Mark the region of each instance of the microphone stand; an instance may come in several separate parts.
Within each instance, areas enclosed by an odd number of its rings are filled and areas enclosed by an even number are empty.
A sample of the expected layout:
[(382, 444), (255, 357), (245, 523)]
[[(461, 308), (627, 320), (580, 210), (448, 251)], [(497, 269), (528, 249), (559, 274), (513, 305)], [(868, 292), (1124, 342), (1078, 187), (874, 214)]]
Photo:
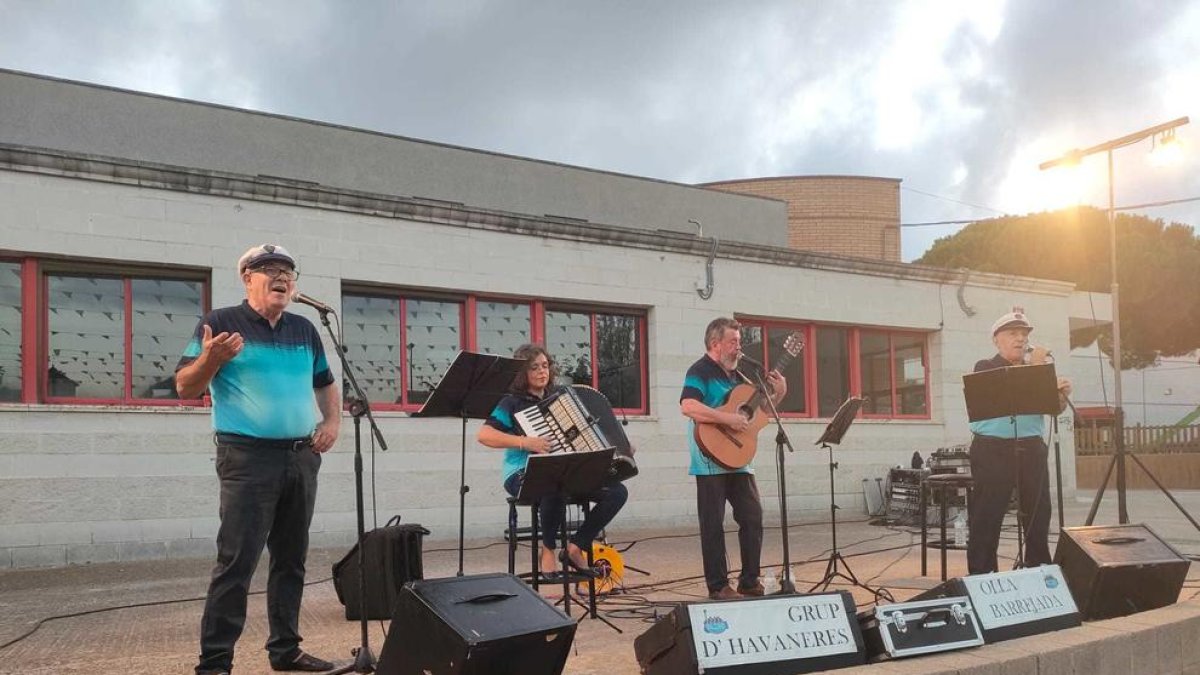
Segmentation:
[(761, 369), (755, 368), (752, 372), (756, 385), (763, 393), (768, 409), (777, 429), (775, 438), (776, 448), (776, 463), (779, 486), (779, 502), (783, 560), (783, 572), (780, 582), (780, 588), (775, 595), (789, 595), (797, 593), (791, 575), (786, 480), (786, 467), (784, 450), (785, 446), (790, 453), (795, 451), (784, 428), (776, 404), (770, 395)]
[(348, 398), (349, 411), (353, 419), (355, 444), (354, 460), (357, 526), (360, 629), (360, 646), (351, 649), (354, 659), (354, 663), (333, 671), (328, 675), (339, 675), (345, 673), (373, 673), (377, 662), (369, 647), (366, 573), (364, 568), (365, 548), (365, 512), (363, 490), (363, 463), (361, 447), (361, 417), (367, 417), (373, 435), (380, 448), (386, 452), (387, 445), (379, 428), (372, 416), (368, 399), (357, 382), (346, 356), (346, 351), (331, 326), (329, 314), (334, 313), (330, 307), (317, 308), (321, 322), (328, 333), (338, 355), (343, 374), (351, 385), (355, 395)]

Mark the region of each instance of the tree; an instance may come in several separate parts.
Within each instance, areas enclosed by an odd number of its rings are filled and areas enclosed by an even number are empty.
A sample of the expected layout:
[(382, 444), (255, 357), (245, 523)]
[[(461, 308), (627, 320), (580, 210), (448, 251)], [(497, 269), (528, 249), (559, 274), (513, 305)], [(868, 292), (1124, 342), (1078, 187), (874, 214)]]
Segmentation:
[[(1140, 369), (1154, 364), (1160, 356), (1177, 356), (1200, 348), (1200, 243), (1191, 226), (1133, 214), (1118, 214), (1116, 219), (1123, 367)], [(940, 267), (969, 269), (1074, 282), (1079, 290), (1109, 293), (1111, 281), (1110, 235), (1106, 212), (1090, 206), (1051, 212), (997, 218), (973, 223), (952, 236), (939, 239), (916, 263)], [(1111, 335), (1107, 329), (1073, 332), (1072, 347), (1087, 346), (1099, 339), (1102, 350), (1111, 356)]]

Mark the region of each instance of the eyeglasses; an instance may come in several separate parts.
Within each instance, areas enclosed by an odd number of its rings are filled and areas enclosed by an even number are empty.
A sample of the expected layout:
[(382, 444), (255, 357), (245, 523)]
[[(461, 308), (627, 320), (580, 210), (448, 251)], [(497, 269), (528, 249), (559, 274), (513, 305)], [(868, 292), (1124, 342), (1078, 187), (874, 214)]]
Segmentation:
[(547, 362), (540, 362), (538, 363), (533, 363), (528, 366), (528, 370), (533, 371), (550, 371), (550, 364)]
[(263, 273), (273, 280), (277, 279), (292, 280), (298, 280), (299, 272), (293, 269), (270, 266), (269, 267), (256, 268), (248, 271)]

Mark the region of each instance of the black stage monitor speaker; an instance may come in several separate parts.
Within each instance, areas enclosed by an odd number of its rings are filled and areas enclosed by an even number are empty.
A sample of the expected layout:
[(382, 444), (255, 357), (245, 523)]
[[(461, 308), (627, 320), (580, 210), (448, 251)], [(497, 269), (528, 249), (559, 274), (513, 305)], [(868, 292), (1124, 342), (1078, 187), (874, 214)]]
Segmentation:
[(1093, 620), (1123, 616), (1176, 603), (1190, 564), (1188, 560), (1144, 524), (1124, 525), (1065, 528), (1061, 533), (1055, 555), (1055, 562), (1061, 566), (1068, 585), (1084, 620)]
[[(363, 543), (364, 554), (363, 567), (366, 574), (367, 619), (387, 619), (391, 617), (395, 598), (406, 582), (423, 578), (422, 538), (430, 532), (418, 524), (399, 525), (400, 516), (394, 516), (385, 526), (366, 533)], [(334, 585), (337, 598), (345, 606), (346, 620), (360, 620), (359, 547), (358, 543), (332, 567)]]
[(499, 573), (410, 582), (403, 588), (397, 598), (391, 623), (376, 672), (385, 675), (558, 675), (563, 670), (576, 630), (576, 623), (554, 607), (515, 576)]

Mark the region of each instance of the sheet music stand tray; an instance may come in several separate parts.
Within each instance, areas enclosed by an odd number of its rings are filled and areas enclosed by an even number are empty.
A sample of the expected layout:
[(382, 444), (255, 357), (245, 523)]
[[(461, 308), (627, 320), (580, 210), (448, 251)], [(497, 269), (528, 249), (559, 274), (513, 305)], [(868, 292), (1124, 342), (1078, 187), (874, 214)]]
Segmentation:
[(1020, 480), (1020, 468), (1018, 439), (1016, 435), (1016, 415), (1058, 415), (1060, 407), (1055, 367), (1053, 363), (1038, 365), (1015, 365), (963, 375), (964, 393), (969, 421), (974, 422), (982, 420), (1005, 417), (1011, 418), (1013, 426), (1014, 478), (1017, 494), (1017, 554), (1013, 569), (1024, 567), (1023, 501)]
[(461, 350), (415, 417), (459, 417), (462, 421), (462, 438), (460, 472), (460, 497), (458, 563), (457, 577), (463, 575), (464, 557), (465, 497), (470, 488), (465, 484), (466, 427), (467, 419), (486, 419), (498, 403), (508, 392), (514, 380), (526, 363), (522, 360)]
[(1058, 415), (1060, 406), (1054, 364), (1048, 363), (1043, 365), (1011, 366), (963, 375), (964, 393), (969, 421), (974, 422), (986, 419), (1019, 415)]
[[(561, 515), (559, 536), (565, 549), (567, 540), (566, 504), (571, 500), (591, 495), (604, 487), (615, 451), (611, 446), (601, 450), (578, 452), (561, 452), (546, 454), (531, 454), (526, 464), (524, 478), (517, 495), (517, 503), (523, 505), (535, 505), (541, 498), (558, 497), (561, 501), (563, 511)], [(569, 616), (572, 599), (570, 588), (572, 581), (565, 558), (561, 564), (564, 612)], [(618, 632), (623, 632), (613, 624), (597, 614), (595, 604), (595, 579), (588, 576), (589, 594), (588, 615), (592, 618), (598, 618)]]

